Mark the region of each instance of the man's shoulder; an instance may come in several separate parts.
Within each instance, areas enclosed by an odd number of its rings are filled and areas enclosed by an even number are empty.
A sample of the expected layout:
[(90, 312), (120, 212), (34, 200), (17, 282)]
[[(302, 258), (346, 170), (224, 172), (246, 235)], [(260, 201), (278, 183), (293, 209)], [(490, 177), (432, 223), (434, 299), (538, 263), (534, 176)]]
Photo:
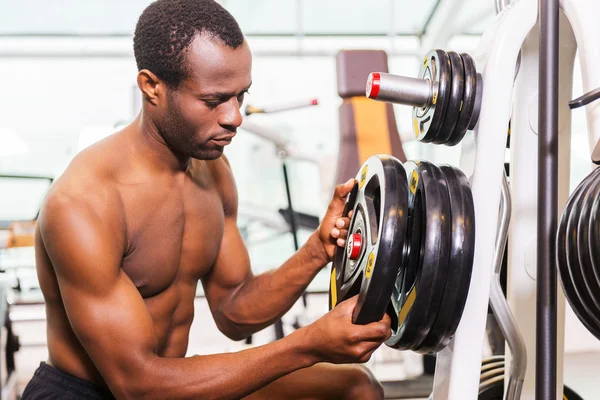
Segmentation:
[(93, 152), (84, 151), (76, 156), (69, 164), (65, 171), (56, 179), (46, 195), (42, 205), (41, 216), (63, 215), (65, 213), (73, 214), (82, 213), (110, 219), (121, 215), (120, 198), (116, 185), (111, 181), (109, 167), (95, 161)]

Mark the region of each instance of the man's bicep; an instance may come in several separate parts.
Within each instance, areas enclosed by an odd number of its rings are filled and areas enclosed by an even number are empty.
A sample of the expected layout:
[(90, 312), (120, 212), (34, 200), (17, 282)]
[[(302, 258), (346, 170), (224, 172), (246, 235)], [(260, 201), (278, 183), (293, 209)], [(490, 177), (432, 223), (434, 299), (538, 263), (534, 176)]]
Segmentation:
[(136, 288), (120, 267), (123, 250), (116, 232), (111, 232), (110, 218), (99, 218), (92, 210), (75, 205), (67, 210), (61, 207), (49, 208), (40, 222), (40, 230), (43, 243), (56, 275), (63, 304), (71, 326), (78, 339), (109, 385), (120, 385), (128, 371), (135, 369), (135, 363), (146, 354), (152, 354), (156, 346), (156, 341), (151, 318), (139, 293)]

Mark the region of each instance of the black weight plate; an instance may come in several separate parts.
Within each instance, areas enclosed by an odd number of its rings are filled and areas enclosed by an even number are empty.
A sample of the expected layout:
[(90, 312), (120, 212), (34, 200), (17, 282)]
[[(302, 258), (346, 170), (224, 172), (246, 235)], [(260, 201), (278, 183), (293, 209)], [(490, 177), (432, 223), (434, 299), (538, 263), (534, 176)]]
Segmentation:
[(475, 64), (471, 57), (467, 53), (462, 53), (461, 56), (463, 63), (465, 76), (464, 85), (463, 101), (460, 110), (459, 117), (453, 132), (450, 138), (446, 143), (447, 145), (452, 146), (457, 144), (462, 140), (468, 129), (473, 113), (475, 106), (477, 91), (477, 74)]
[(582, 290), (586, 289), (592, 301), (590, 308), (600, 320), (600, 283), (594, 270), (594, 266), (591, 259), (591, 252), (598, 248), (598, 242), (589, 243), (589, 231), (592, 207), (600, 192), (600, 177), (595, 176), (589, 183), (587, 189), (580, 199), (581, 211), (577, 227), (577, 246), (580, 270), (581, 275), (583, 276), (582, 284), (577, 285), (582, 288)]
[(445, 118), (448, 104), (448, 95), (451, 85), (451, 68), (450, 59), (447, 53), (443, 50), (432, 50), (427, 53), (418, 75), (419, 78), (429, 80), (432, 82), (433, 95), (429, 105), (423, 108), (413, 107), (413, 130), (418, 140), (426, 143), (434, 140), (438, 134)]
[[(340, 248), (336, 248), (333, 260), (330, 276), (329, 301), (329, 308), (330, 310), (340, 302), (357, 294), (358, 294), (358, 290), (352, 293), (350, 290), (342, 295), (342, 298), (338, 299), (337, 271), (341, 269), (346, 264), (344, 251)], [(354, 210), (359, 186), (357, 181), (347, 198), (345, 206), (342, 215), (344, 217), (348, 217), (349, 213)]]
[(588, 180), (583, 188), (575, 198), (568, 217), (566, 231), (566, 240), (565, 247), (570, 276), (574, 286), (575, 291), (583, 307), (582, 313), (585, 313), (597, 321), (596, 326), (600, 327), (600, 321), (597, 317), (600, 316), (600, 308), (594, 304), (594, 300), (592, 296), (589, 292), (584, 282), (586, 278), (582, 273), (582, 267), (580, 261), (578, 247), (579, 236), (581, 233), (578, 228), (583, 209), (585, 197), (598, 177), (596, 174), (595, 176)]
[[(480, 385), (478, 400), (503, 400), (504, 394), (504, 381), (503, 377), (497, 377), (497, 378), (486, 383)], [(571, 389), (568, 386), (564, 385), (563, 390), (563, 400), (583, 400), (580, 396)]]
[[(588, 243), (592, 268), (592, 273), (594, 276), (596, 282), (600, 281), (600, 204), (600, 196), (593, 199), (593, 203), (591, 207), (591, 214), (588, 227)], [(595, 296), (596, 298), (600, 297), (600, 292), (595, 292)], [(595, 336), (600, 340), (600, 336)]]
[(353, 323), (364, 324), (380, 320), (385, 313), (398, 271), (402, 254), (401, 249), (405, 239), (408, 210), (408, 187), (405, 176), (406, 172), (400, 161), (393, 157), (384, 155), (371, 156), (363, 165), (356, 178), (358, 182), (356, 192), (351, 194), (344, 211), (346, 217), (351, 209), (353, 213), (349, 228), (349, 237), (354, 233), (361, 234), (363, 246), (355, 260), (351, 260), (346, 249), (337, 248), (332, 267), (330, 290), (330, 308), (351, 297), (358, 294), (358, 300), (353, 315)]
[(438, 352), (447, 346), (454, 334), (462, 316), (467, 297), (471, 279), (475, 244), (475, 229), (474, 204), (471, 189), (467, 178), (458, 168), (443, 164), (440, 168), (445, 177), (449, 194), (451, 210), (451, 235), (446, 238), (450, 243), (450, 253), (447, 276), (441, 305), (434, 323), (427, 337), (419, 347), (419, 351), (433, 353)]
[(572, 389), (564, 384), (563, 393), (563, 399), (566, 400), (583, 400), (583, 398), (579, 395)]
[(445, 118), (441, 128), (433, 143), (440, 144), (445, 144), (451, 137), (456, 126), (460, 113), (460, 109), (463, 100), (464, 86), (464, 82), (465, 78), (463, 62), (461, 57), (457, 52), (449, 51), (448, 55), (450, 59), (451, 67), (451, 87), (448, 93), (448, 104)]
[(403, 260), (394, 286), (388, 311), (392, 320), (392, 337), (386, 342), (388, 346), (399, 349), (415, 349), (427, 336), (436, 318), (442, 299), (449, 257), (450, 243), (447, 239), (451, 233), (450, 204), (446, 179), (438, 167), (427, 162), (405, 162), (405, 167), (410, 184), (408, 213), (409, 217), (407, 239)]
[(563, 210), (557, 231), (556, 246), (557, 251), (556, 258), (557, 266), (563, 291), (574, 312), (585, 327), (595, 336), (600, 338), (600, 322), (586, 311), (584, 306), (577, 292), (576, 285), (578, 283), (573, 281), (570, 271), (569, 264), (569, 258), (567, 252), (567, 227), (569, 219), (581, 194), (585, 189), (592, 178), (600, 172), (600, 168), (588, 176), (578, 185), (569, 198)]

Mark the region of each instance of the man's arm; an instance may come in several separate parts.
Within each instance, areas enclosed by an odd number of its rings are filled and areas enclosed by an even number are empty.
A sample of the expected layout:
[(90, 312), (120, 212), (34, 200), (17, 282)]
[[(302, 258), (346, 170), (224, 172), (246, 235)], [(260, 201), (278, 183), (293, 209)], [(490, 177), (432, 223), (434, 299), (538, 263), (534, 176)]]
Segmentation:
[(193, 357), (182, 359), (162, 358), (157, 355), (157, 338), (154, 332), (153, 322), (137, 289), (120, 267), (125, 246), (119, 216), (102, 215), (85, 200), (51, 195), (43, 208), (40, 223), (42, 240), (55, 270), (67, 315), (77, 337), (114, 394), (119, 399), (151, 398), (170, 399), (193, 398), (239, 398), (294, 370), (309, 366), (322, 360), (313, 348), (308, 352), (305, 344), (310, 342), (306, 330), (276, 343), (237, 353)]
[[(237, 225), (238, 200), (234, 180), (226, 160), (213, 172), (222, 194), (225, 212), (225, 223), (223, 239), (217, 259), (211, 271), (202, 280), (206, 297), (218, 327), (225, 334), (232, 339), (240, 340), (270, 325), (282, 316), (291, 308), (320, 270), (330, 261), (335, 245), (335, 239), (327, 236), (334, 226), (336, 218), (330, 217), (338, 211), (330, 209), (322, 224), (329, 223), (331, 227), (321, 227), (309, 237), (306, 243), (279, 268), (254, 276), (252, 272), (248, 253)], [(345, 197), (352, 187), (351, 184), (337, 187), (333, 202), (338, 206), (340, 215), (344, 205)], [(323, 241), (328, 241), (329, 249), (324, 248)]]

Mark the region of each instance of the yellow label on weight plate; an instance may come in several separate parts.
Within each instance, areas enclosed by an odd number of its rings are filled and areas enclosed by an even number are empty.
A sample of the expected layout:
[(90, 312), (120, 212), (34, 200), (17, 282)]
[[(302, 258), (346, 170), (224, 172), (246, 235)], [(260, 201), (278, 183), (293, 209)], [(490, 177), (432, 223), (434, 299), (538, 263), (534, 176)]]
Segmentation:
[(374, 264), (375, 256), (373, 252), (371, 252), (368, 258), (367, 264), (366, 267), (365, 274), (368, 279), (370, 279), (372, 275), (374, 267)]
[(366, 182), (367, 175), (368, 169), (368, 165), (365, 165), (362, 170), (361, 172), (360, 179), (359, 188), (362, 189)]
[(433, 95), (432, 104), (433, 105), (435, 105), (437, 101), (438, 93), (436, 90)]
[(416, 170), (413, 170), (411, 175), (410, 186), (410, 190), (413, 195), (415, 194), (417, 189), (419, 180), (419, 176)]
[(427, 56), (424, 60), (423, 66), (424, 68), (427, 67), (428, 63), (428, 58)]
[(336, 306), (337, 304), (337, 296), (336, 275), (336, 269), (332, 268), (330, 283), (331, 304), (332, 308)]
[(413, 126), (414, 132), (416, 137), (418, 137), (420, 133), (419, 128), (419, 126), (417, 118), (415, 117), (413, 120)]
[(416, 297), (416, 286), (415, 288), (414, 285), (409, 294), (398, 315), (398, 318), (399, 324), (403, 324), (410, 310), (414, 304)]

